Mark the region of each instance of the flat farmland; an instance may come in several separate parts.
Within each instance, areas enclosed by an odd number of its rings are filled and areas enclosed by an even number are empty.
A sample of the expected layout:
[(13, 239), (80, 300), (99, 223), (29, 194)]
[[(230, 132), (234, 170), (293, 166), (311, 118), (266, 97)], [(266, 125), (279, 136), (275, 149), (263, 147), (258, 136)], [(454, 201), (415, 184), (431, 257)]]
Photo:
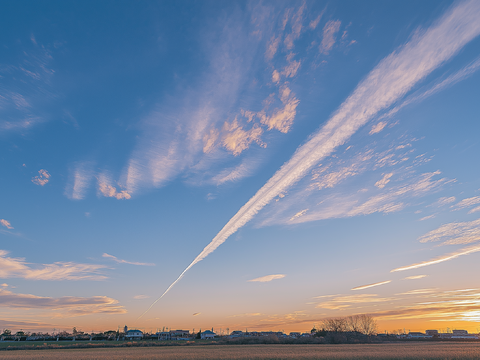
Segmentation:
[(28, 350), (10, 350), (0, 351), (0, 359), (153, 359), (443, 359), (480, 359), (480, 343), (431, 343), (419, 342), (417, 343), (367, 344), (343, 345), (226, 345), (142, 347), (68, 349)]

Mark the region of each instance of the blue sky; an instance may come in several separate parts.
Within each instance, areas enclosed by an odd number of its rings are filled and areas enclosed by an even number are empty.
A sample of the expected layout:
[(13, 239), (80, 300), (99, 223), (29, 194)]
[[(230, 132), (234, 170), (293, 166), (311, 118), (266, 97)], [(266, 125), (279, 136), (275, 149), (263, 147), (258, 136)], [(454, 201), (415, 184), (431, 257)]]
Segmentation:
[(478, 162), (480, 41), (479, 6), (477, 2), (217, 2), (24, 2), (2, 3), (0, 70), (0, 241), (0, 317), (1, 328), (105, 330), (125, 325), (142, 328), (241, 328), (307, 330), (326, 317), (365, 313), (374, 314), (382, 330), (459, 327), (474, 331), (479, 315), (478, 290), (473, 274), (480, 255), (480, 190)]

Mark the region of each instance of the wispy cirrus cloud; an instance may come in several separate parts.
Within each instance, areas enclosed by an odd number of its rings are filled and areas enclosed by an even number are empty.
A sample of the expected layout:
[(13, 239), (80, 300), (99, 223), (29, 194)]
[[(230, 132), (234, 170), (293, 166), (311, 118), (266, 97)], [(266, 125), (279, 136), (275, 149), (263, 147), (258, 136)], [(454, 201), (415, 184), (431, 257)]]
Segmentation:
[[(153, 304), (147, 311), (173, 287), (185, 274), (193, 266), (204, 259), (224, 242), (230, 236), (252, 219), (257, 213), (271, 201), (305, 176), (318, 162), (331, 154), (339, 146), (344, 144), (361, 127), (381, 112), (385, 111), (403, 97), (418, 83), (428, 75), (458, 53), (464, 46), (480, 34), (480, 23), (478, 19), (480, 12), (480, 3), (472, 1), (452, 5), (432, 26), (425, 30), (420, 30), (405, 44), (382, 60), (360, 83), (328, 121), (303, 145), (297, 149), (295, 153), (255, 195), (234, 215), (217, 235)], [(383, 199), (376, 197), (355, 210), (354, 213), (368, 213), (368, 207)], [(330, 24), (333, 29), (330, 33), (334, 33), (339, 30), (334, 31), (339, 25)], [(388, 202), (383, 208), (384, 211), (390, 211)]]
[(316, 18), (309, 23), (309, 27), (311, 30), (315, 30), (319, 23), (326, 9), (324, 9)]
[(284, 278), (287, 275), (281, 274), (276, 274), (272, 275), (269, 275), (253, 279), (247, 281), (252, 282), (270, 282), (270, 281)]
[(468, 78), (480, 69), (480, 57), (479, 57), (468, 65), (459, 70), (453, 74), (429, 87), (427, 90), (419, 90), (413, 94), (409, 96), (402, 102), (389, 111), (380, 118), (389, 118), (393, 116), (397, 113), (403, 108), (411, 104), (418, 103), (435, 94), (450, 87), (463, 80)]
[(118, 200), (126, 199), (130, 199), (131, 196), (127, 191), (123, 190), (119, 190), (118, 192), (116, 187), (112, 185), (111, 186), (112, 182), (108, 176), (104, 174), (100, 174), (97, 178), (98, 182), (98, 193), (99, 195), (103, 195), (105, 197), (112, 197), (117, 199)]
[(263, 314), (258, 312), (256, 313), (247, 313), (231, 315), (228, 317), (253, 317), (265, 315)]
[(2, 328), (6, 328), (14, 330), (19, 329), (17, 330), (24, 329), (37, 329), (41, 330), (53, 328), (57, 327), (58, 329), (58, 325), (53, 324), (39, 321), (20, 321), (11, 319), (7, 319), (3, 318), (5, 319), (0, 320), (0, 327)]
[(150, 298), (150, 296), (141, 294), (142, 295), (135, 295), (133, 298), (136, 300), (138, 300)]
[(90, 184), (94, 177), (93, 164), (92, 162), (80, 162), (76, 163), (74, 167), (70, 173), (69, 179), (65, 189), (65, 195), (69, 198), (75, 200), (80, 200), (84, 198)]
[[(261, 36), (269, 37), (272, 32), (268, 24), (272, 16), (269, 11), (258, 11), (255, 6), (251, 9), (252, 15), (252, 24), (256, 29), (253, 34), (250, 28), (246, 29), (244, 21), (233, 16), (228, 19), (220, 19), (221, 35), (214, 43), (203, 42), (209, 63), (200, 82), (179, 96), (188, 100), (172, 105), (171, 100), (160, 104), (141, 122), (144, 131), (128, 162), (119, 182), (131, 196), (139, 190), (151, 187), (160, 187), (181, 174), (190, 182), (189, 178), (196, 178), (199, 173), (198, 169), (208, 164), (208, 171), (202, 171), (200, 176), (204, 178), (205, 172), (214, 173), (213, 169), (217, 169), (210, 182), (223, 183), (225, 178), (224, 168), (218, 171), (219, 165), (223, 165), (229, 156), (241, 157), (251, 148), (259, 149), (266, 148), (265, 133), (275, 130), (285, 133), (289, 131), (295, 118), (299, 100), (281, 77), (293, 78), (298, 73), (301, 61), (290, 56), (283, 70), (275, 72), (274, 83), (270, 82), (272, 69), (266, 70), (267, 83), (252, 87), (252, 83), (246, 82), (249, 74), (256, 69), (254, 62), (257, 49), (266, 45)], [(301, 6), (291, 14), (297, 14), (292, 21), (292, 41), (301, 33), (303, 17)], [(253, 93), (258, 100), (246, 101), (240, 108), (238, 104), (239, 95)], [(228, 177), (228, 181), (237, 181), (243, 176), (247, 176), (252, 172), (246, 171), (238, 171), (232, 176)], [(271, 40), (270, 51), (273, 58), (281, 40)], [(268, 19), (258, 20), (260, 13), (265, 15)], [(284, 37), (285, 28), (279, 36)], [(209, 182), (203, 179), (200, 183)]]
[(457, 251), (453, 252), (425, 261), (393, 269), (391, 272), (395, 272), (415, 269), (427, 266), (438, 264), (447, 261), (455, 259), (461, 256), (472, 254), (480, 251), (480, 245), (473, 245), (475, 246), (466, 247)]
[(329, 20), (325, 25), (323, 31), (323, 36), (321, 44), (319, 49), (320, 53), (327, 54), (328, 54), (334, 45), (336, 41), (336, 35), (338, 32), (340, 28), (341, 22), (338, 20)]
[(14, 228), (9, 221), (4, 219), (0, 219), (0, 225), (1, 225), (7, 228), (8, 229), (14, 229)]
[(294, 47), (294, 41), (299, 38), (303, 28), (304, 14), (306, 8), (306, 4), (304, 2), (297, 10), (293, 15), (290, 20), (291, 28), (291, 32), (286, 35), (284, 41), (285, 47), (289, 50)]
[(452, 196), (450, 197), (441, 197), (436, 201), (430, 205), (427, 206), (431, 207), (442, 207), (452, 203), (456, 201), (456, 197)]
[[(468, 222), (454, 222), (445, 224), (425, 234), (418, 238), (421, 243), (436, 242), (442, 241), (440, 245), (450, 245), (467, 244), (480, 241), (480, 219)], [(455, 259), (461, 256), (468, 255), (480, 251), (480, 245), (473, 245), (434, 258), (429, 260), (401, 267), (391, 270), (393, 272), (409, 270), (437, 264)]]
[(382, 121), (372, 126), (372, 127), (369, 133), (371, 135), (381, 132), (385, 127), (387, 124), (387, 122), (383, 121)]
[(18, 62), (10, 64), (3, 63), (0, 69), (0, 77), (2, 81), (0, 88), (0, 132), (15, 131), (23, 131), (36, 125), (47, 121), (48, 117), (43, 110), (44, 104), (50, 102), (55, 96), (51, 87), (51, 80), (54, 74), (54, 70), (50, 68), (53, 58), (52, 53), (43, 45), (36, 43), (27, 43), (20, 40), (17, 43), (9, 48), (9, 51)]
[(438, 228), (427, 233), (418, 239), (421, 243), (442, 241), (442, 245), (465, 244), (480, 241), (480, 219), (468, 222), (454, 222), (442, 225)]
[[(266, 213), (259, 225), (264, 226), (275, 224), (294, 224), (333, 218), (341, 218), (380, 213), (388, 214), (399, 211), (408, 206), (408, 202), (441, 189), (444, 185), (451, 181), (445, 178), (438, 178), (438, 172), (419, 174), (407, 179), (398, 185), (393, 185), (386, 189), (375, 187), (370, 187), (351, 190), (340, 189), (324, 194), (311, 187), (301, 188), (276, 202)], [(308, 207), (308, 212), (303, 209), (297, 213), (297, 209)]]
[(48, 183), (51, 176), (46, 170), (42, 169), (38, 171), (39, 175), (32, 178), (32, 180), (31, 180), (34, 184), (42, 186), (46, 185)]
[(32, 266), (22, 258), (16, 258), (8, 257), (8, 251), (0, 250), (0, 278), (12, 278), (17, 277), (32, 280), (51, 280), (55, 281), (66, 280), (102, 280), (107, 278), (99, 272), (107, 267), (103, 265), (89, 264), (85, 264), (70, 262), (56, 262), (52, 264), (45, 264)]
[(383, 189), (390, 181), (390, 179), (393, 175), (393, 173), (388, 173), (384, 175), (382, 179), (376, 182), (375, 185), (378, 188)]
[(347, 295), (335, 296), (327, 301), (318, 303), (315, 307), (318, 308), (322, 308), (332, 310), (338, 310), (350, 308), (353, 306), (358, 306), (362, 304), (376, 303), (380, 303), (394, 300), (394, 298), (384, 297), (380, 297), (376, 294), (359, 294), (357, 295)]
[(475, 213), (480, 211), (480, 206), (478, 206), (470, 210), (469, 211), (468, 213), (470, 214)]
[(431, 321), (472, 321), (477, 322), (480, 318), (480, 304), (479, 297), (480, 293), (479, 289), (466, 289), (442, 291), (437, 289), (420, 289), (416, 291), (412, 291), (407, 295), (414, 296), (418, 296), (420, 299), (412, 304), (402, 304), (391, 310), (370, 312), (376, 319), (386, 320), (401, 319), (428, 319)]
[(480, 196), (476, 196), (476, 197), (467, 198), (462, 200), (456, 204), (451, 206), (454, 210), (460, 210), (465, 208), (474, 206), (480, 204)]
[(421, 279), (427, 277), (427, 275), (415, 275), (413, 276), (406, 277), (402, 280), (414, 280)]
[(391, 282), (391, 280), (386, 280), (388, 281), (385, 281), (369, 284), (356, 287), (355, 287), (350, 290), (363, 290), (369, 288), (383, 285), (387, 284)]
[(424, 221), (430, 219), (435, 218), (435, 216), (433, 213), (432, 215), (428, 215), (423, 217), (418, 220), (420, 221)]
[(117, 300), (104, 296), (83, 297), (67, 296), (55, 298), (51, 297), (43, 297), (30, 294), (22, 294), (14, 293), (8, 290), (0, 289), (0, 306), (15, 309), (36, 309), (49, 310), (53, 312), (53, 317), (72, 317), (93, 314), (123, 314), (127, 312), (123, 306), (119, 305)]
[(213, 176), (212, 181), (214, 184), (219, 185), (230, 182), (236, 181), (252, 174), (254, 170), (256, 170), (261, 163), (257, 159), (245, 158), (240, 164), (231, 168), (227, 168), (219, 172), (217, 175)]
[(125, 260), (123, 259), (119, 259), (116, 257), (112, 255), (105, 253), (101, 255), (103, 256), (102, 257), (111, 259), (112, 260), (118, 263), (122, 263), (126, 264), (142, 266), (155, 266), (155, 264), (151, 263), (134, 262)]

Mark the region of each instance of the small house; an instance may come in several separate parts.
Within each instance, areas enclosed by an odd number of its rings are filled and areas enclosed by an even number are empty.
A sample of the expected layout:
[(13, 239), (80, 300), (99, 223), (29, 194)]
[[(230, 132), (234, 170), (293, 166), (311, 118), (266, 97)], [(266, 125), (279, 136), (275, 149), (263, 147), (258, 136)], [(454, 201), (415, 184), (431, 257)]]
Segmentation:
[(125, 339), (128, 340), (139, 340), (143, 339), (143, 332), (139, 330), (127, 330), (127, 332), (125, 334)]
[(211, 339), (215, 338), (216, 334), (212, 331), (211, 330), (207, 330), (201, 333), (201, 339)]

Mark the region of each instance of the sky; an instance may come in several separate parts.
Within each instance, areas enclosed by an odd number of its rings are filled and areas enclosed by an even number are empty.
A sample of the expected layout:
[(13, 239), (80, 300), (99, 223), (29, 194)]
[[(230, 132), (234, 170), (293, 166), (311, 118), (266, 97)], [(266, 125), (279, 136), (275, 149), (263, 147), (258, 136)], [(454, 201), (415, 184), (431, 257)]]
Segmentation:
[(480, 332), (480, 285), (476, 277), (480, 255), (480, 169), (478, 165), (480, 122), (480, 1), (425, 1), (160, 1), (13, 1), (0, 4), (0, 329), (52, 332), (58, 330), (107, 331), (127, 326), (144, 330), (185, 329), (307, 331), (327, 318), (361, 314), (373, 315), (381, 332), (465, 329)]

